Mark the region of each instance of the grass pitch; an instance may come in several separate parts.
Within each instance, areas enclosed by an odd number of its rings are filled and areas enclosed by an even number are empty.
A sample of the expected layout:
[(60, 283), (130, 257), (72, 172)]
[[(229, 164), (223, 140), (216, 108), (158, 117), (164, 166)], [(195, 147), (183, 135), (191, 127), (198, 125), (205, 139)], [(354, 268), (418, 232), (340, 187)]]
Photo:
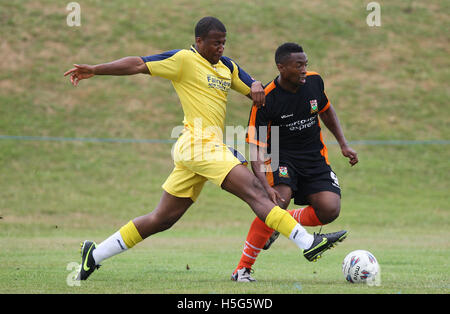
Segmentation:
[[(83, 150), (78, 144), (62, 144), (60, 149), (69, 152), (61, 170), (55, 161), (53, 169), (41, 166), (45, 161), (59, 156), (58, 150), (51, 156), (46, 149), (35, 147), (34, 154), (15, 162), (21, 166), (11, 167), (6, 178), (10, 189), (2, 189), (0, 242), (1, 248), (0, 289), (2, 293), (278, 293), (448, 293), (450, 284), (448, 271), (449, 243), (446, 176), (443, 168), (429, 166), (437, 162), (434, 157), (445, 153), (441, 147), (356, 147), (360, 153), (361, 163), (350, 170), (339, 154), (336, 146), (330, 145), (331, 156), (343, 188), (342, 212), (339, 218), (324, 230), (329, 231), (345, 228), (351, 232), (347, 240), (334, 249), (328, 252), (316, 263), (308, 263), (290, 241), (280, 237), (269, 251), (261, 253), (255, 265), (255, 276), (259, 281), (254, 284), (239, 284), (230, 281), (230, 275), (239, 259), (248, 227), (254, 216), (246, 205), (212, 184), (207, 184), (201, 198), (172, 229), (149, 238), (131, 250), (107, 261), (88, 281), (72, 286), (70, 278), (75, 270), (74, 263), (79, 263), (79, 242), (87, 238), (100, 242), (131, 218), (148, 212), (157, 202), (161, 192), (159, 184), (170, 169), (149, 163), (145, 156), (136, 156), (138, 149), (125, 145), (103, 145), (69, 160), (75, 153), (70, 149)], [(383, 283), (378, 287), (346, 284), (340, 268), (346, 253), (356, 249), (365, 249), (374, 253), (381, 265)], [(420, 156), (413, 165), (404, 162), (412, 153)], [(386, 159), (393, 160), (390, 167), (380, 168)], [(421, 179), (426, 176), (434, 178), (432, 184)], [(35, 143), (21, 143), (18, 147), (35, 146)], [(150, 145), (139, 149), (151, 151), (154, 147)], [(132, 160), (128, 167), (126, 160)], [(311, 232), (319, 230), (310, 227)]]

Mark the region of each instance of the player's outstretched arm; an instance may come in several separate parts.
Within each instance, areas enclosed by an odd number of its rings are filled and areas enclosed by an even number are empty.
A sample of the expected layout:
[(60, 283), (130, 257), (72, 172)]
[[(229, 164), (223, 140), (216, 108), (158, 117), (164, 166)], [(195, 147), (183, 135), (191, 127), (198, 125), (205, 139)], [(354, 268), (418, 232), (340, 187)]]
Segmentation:
[(64, 73), (64, 77), (70, 75), (71, 82), (74, 86), (78, 85), (79, 81), (93, 77), (95, 75), (132, 75), (141, 73), (144, 74), (149, 74), (148, 68), (144, 62), (140, 57), (127, 57), (120, 59), (107, 63), (95, 65), (80, 64), (74, 64), (74, 68), (69, 70)]

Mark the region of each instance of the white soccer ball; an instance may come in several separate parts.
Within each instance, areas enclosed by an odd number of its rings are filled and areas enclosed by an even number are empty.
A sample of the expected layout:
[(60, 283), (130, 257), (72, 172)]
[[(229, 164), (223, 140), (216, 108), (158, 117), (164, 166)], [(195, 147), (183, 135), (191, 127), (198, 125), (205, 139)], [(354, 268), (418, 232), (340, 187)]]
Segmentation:
[(374, 285), (380, 285), (380, 267), (378, 262), (373, 254), (365, 250), (357, 250), (349, 253), (344, 259), (342, 266), (342, 270), (345, 278), (348, 282), (353, 283), (366, 283)]

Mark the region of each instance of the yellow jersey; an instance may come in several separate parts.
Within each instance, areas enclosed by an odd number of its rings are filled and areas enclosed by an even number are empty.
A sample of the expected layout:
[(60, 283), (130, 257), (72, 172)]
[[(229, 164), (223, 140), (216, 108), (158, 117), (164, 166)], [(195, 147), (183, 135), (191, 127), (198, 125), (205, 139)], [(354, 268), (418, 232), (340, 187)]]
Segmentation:
[(180, 49), (168, 51), (163, 53), (144, 57), (141, 57), (146, 64), (152, 76), (156, 76), (165, 78), (171, 81), (180, 100), (184, 114), (184, 124), (186, 128), (191, 130), (196, 129), (204, 130), (208, 128), (220, 128), (220, 132), (223, 132), (225, 120), (227, 97), (229, 90), (232, 89), (244, 95), (249, 94), (251, 85), (254, 80), (231, 59), (227, 57), (222, 56), (217, 64), (212, 64), (200, 55), (193, 46), (189, 49)]

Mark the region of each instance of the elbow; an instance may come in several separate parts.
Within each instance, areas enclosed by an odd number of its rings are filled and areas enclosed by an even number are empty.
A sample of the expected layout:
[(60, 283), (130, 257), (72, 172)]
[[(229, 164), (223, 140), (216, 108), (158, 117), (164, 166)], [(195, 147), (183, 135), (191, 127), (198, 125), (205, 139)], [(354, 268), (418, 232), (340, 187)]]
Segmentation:
[(150, 72), (146, 64), (141, 58), (140, 61), (137, 65), (136, 68), (136, 73), (146, 74), (150, 74)]

